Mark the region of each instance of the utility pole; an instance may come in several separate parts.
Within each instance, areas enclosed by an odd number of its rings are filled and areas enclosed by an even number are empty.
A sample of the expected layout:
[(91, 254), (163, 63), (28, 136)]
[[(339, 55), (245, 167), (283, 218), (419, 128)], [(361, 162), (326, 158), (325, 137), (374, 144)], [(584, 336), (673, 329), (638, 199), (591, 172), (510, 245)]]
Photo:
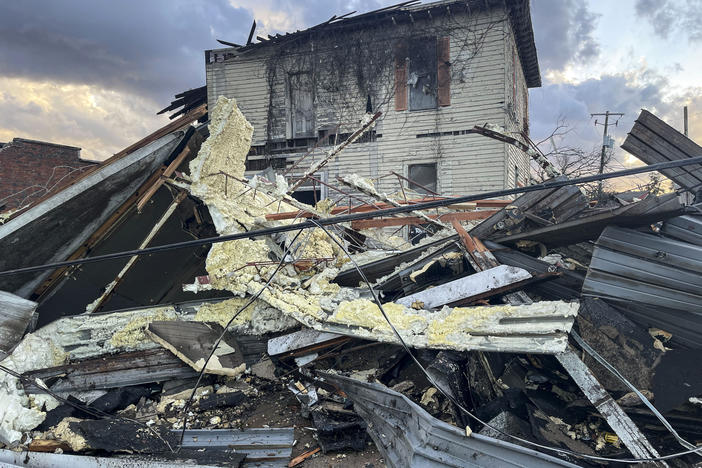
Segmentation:
[(685, 105), (683, 111), (684, 115), (684, 134), (687, 138), (688, 134), (688, 107), (686, 106)]
[[(609, 116), (615, 116), (620, 117), (624, 115), (623, 113), (615, 113), (608, 111), (604, 113), (595, 113), (591, 114), (591, 118), (599, 116), (605, 116), (605, 120), (604, 124), (599, 124), (596, 118), (595, 125), (603, 125), (604, 129), (603, 136), (603, 141), (601, 153), (600, 164), (598, 173), (602, 174), (604, 170), (605, 161), (606, 157), (606, 150), (609, 145), (608, 136), (608, 126), (612, 124), (609, 123)], [(599, 180), (598, 185), (598, 201), (600, 201), (602, 197), (603, 191), (603, 182)], [(616, 126), (618, 123), (618, 118), (614, 125)]]

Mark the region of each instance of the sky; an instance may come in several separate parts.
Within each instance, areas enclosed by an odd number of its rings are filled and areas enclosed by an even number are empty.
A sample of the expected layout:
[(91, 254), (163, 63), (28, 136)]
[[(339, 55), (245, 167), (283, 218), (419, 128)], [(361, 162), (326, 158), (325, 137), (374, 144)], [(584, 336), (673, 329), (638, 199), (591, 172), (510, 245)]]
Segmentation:
[[(353, 11), (364, 12), (397, 2), (377, 0), (199, 0), (63, 0), (3, 1), (0, 5), (0, 143), (19, 137), (80, 146), (84, 158), (103, 160), (168, 122), (167, 117), (154, 115), (171, 101), (175, 93), (204, 85), (204, 50), (222, 47), (215, 39), (244, 43), (254, 17), (258, 24), (257, 34), (285, 32), (311, 26), (338, 14)], [(595, 126), (590, 114), (608, 111), (625, 113), (611, 131), (618, 146), (622, 142), (642, 107), (651, 111), (680, 131), (684, 104), (689, 106), (691, 138), (702, 144), (702, 7), (702, 0), (531, 0), (531, 10), (543, 85), (530, 91), (531, 137), (538, 141), (550, 135), (559, 121), (567, 122), (568, 134), (548, 141), (544, 148), (571, 146), (591, 150), (602, 144), (602, 126)], [(618, 148), (614, 151), (621, 165), (635, 165), (637, 161)]]

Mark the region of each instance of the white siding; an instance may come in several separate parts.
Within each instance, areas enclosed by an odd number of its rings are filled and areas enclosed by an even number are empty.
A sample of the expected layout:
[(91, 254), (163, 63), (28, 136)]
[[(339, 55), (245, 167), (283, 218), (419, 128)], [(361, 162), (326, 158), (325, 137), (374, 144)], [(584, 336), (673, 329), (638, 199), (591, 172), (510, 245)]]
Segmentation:
[[(506, 144), (475, 134), (443, 135), (417, 138), (421, 134), (463, 131), (488, 122), (504, 126), (510, 131), (520, 130), (519, 125), (510, 115), (507, 108), (512, 99), (512, 52), (514, 37), (503, 11), (494, 11), (467, 18), (452, 18), (454, 24), (470, 25), (470, 35), (486, 34), (478, 55), (473, 56), (461, 41), (461, 31), (453, 29), (447, 33), (451, 38), (451, 64), (462, 62), (461, 73), (454, 67), (451, 71), (451, 105), (423, 111), (395, 111), (393, 99), (382, 110), (384, 114), (376, 129), (380, 136), (375, 142), (354, 144), (328, 165), (328, 180), (333, 183), (336, 175), (353, 173), (374, 178), (393, 171), (406, 175), (408, 164), (437, 163), (438, 191), (446, 195), (477, 193), (514, 186), (514, 166), (518, 166), (523, 179), (528, 175), (528, 161), (522, 152)], [(268, 56), (265, 47), (258, 51), (224, 61), (207, 64), (208, 101), (212, 107), (219, 95), (236, 98), (241, 109), (254, 126), (254, 146), (266, 143), (269, 112)], [(287, 108), (284, 71), (278, 71), (274, 85), (274, 100), (270, 114), (275, 116), (271, 135), (272, 139), (285, 137), (285, 129), (279, 123), (287, 118)], [(334, 94), (318, 92), (315, 100), (317, 104), (317, 128), (334, 126), (340, 115), (327, 105), (334, 102)], [(342, 132), (354, 128), (365, 110), (365, 98), (357, 100), (351, 115), (347, 110)], [(397, 179), (388, 177), (380, 180), (379, 188), (387, 193), (398, 191)], [(517, 67), (518, 95), (523, 96), (526, 90), (522, 69)], [(524, 104), (513, 103), (518, 120), (527, 114)], [(234, 49), (211, 51), (220, 55)], [(440, 25), (436, 25), (438, 37), (442, 35)]]

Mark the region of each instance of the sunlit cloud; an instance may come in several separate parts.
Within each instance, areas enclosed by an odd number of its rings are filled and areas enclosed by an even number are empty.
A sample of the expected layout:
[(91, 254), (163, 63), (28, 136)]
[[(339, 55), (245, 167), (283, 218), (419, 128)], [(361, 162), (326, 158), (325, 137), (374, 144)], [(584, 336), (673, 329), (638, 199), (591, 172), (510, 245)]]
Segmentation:
[(81, 147), (81, 156), (86, 159), (103, 160), (168, 122), (167, 117), (154, 115), (159, 108), (156, 102), (122, 91), (107, 90), (95, 85), (77, 84), (62, 84), (19, 78), (0, 77), (0, 141), (9, 141), (15, 137), (34, 139)]

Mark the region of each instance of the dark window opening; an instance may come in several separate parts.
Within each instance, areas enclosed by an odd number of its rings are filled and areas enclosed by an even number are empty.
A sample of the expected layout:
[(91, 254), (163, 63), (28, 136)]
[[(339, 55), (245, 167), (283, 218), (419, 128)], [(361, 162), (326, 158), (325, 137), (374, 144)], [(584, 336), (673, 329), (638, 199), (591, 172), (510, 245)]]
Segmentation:
[(429, 164), (413, 164), (408, 166), (408, 178), (415, 183), (408, 183), (410, 189), (423, 194), (429, 194), (432, 192), (437, 193), (437, 167), (436, 163), (431, 163)]
[(312, 136), (315, 134), (314, 123), (315, 119), (313, 85), (310, 73), (297, 73), (288, 75), (288, 82), (290, 98), (290, 111), (291, 133), (294, 138)]
[(424, 37), (410, 40), (408, 49), (409, 61), (409, 70), (407, 78), (407, 85), (409, 88), (409, 106), (410, 110), (421, 110), (437, 108), (437, 42), (435, 37)]
[(318, 189), (314, 190), (299, 190), (292, 193), (292, 197), (298, 201), (306, 204), (314, 206), (321, 198), (321, 191)]
[(262, 171), (268, 168), (279, 169), (285, 169), (287, 164), (286, 158), (277, 158), (267, 159), (247, 159), (245, 163), (246, 171)]

